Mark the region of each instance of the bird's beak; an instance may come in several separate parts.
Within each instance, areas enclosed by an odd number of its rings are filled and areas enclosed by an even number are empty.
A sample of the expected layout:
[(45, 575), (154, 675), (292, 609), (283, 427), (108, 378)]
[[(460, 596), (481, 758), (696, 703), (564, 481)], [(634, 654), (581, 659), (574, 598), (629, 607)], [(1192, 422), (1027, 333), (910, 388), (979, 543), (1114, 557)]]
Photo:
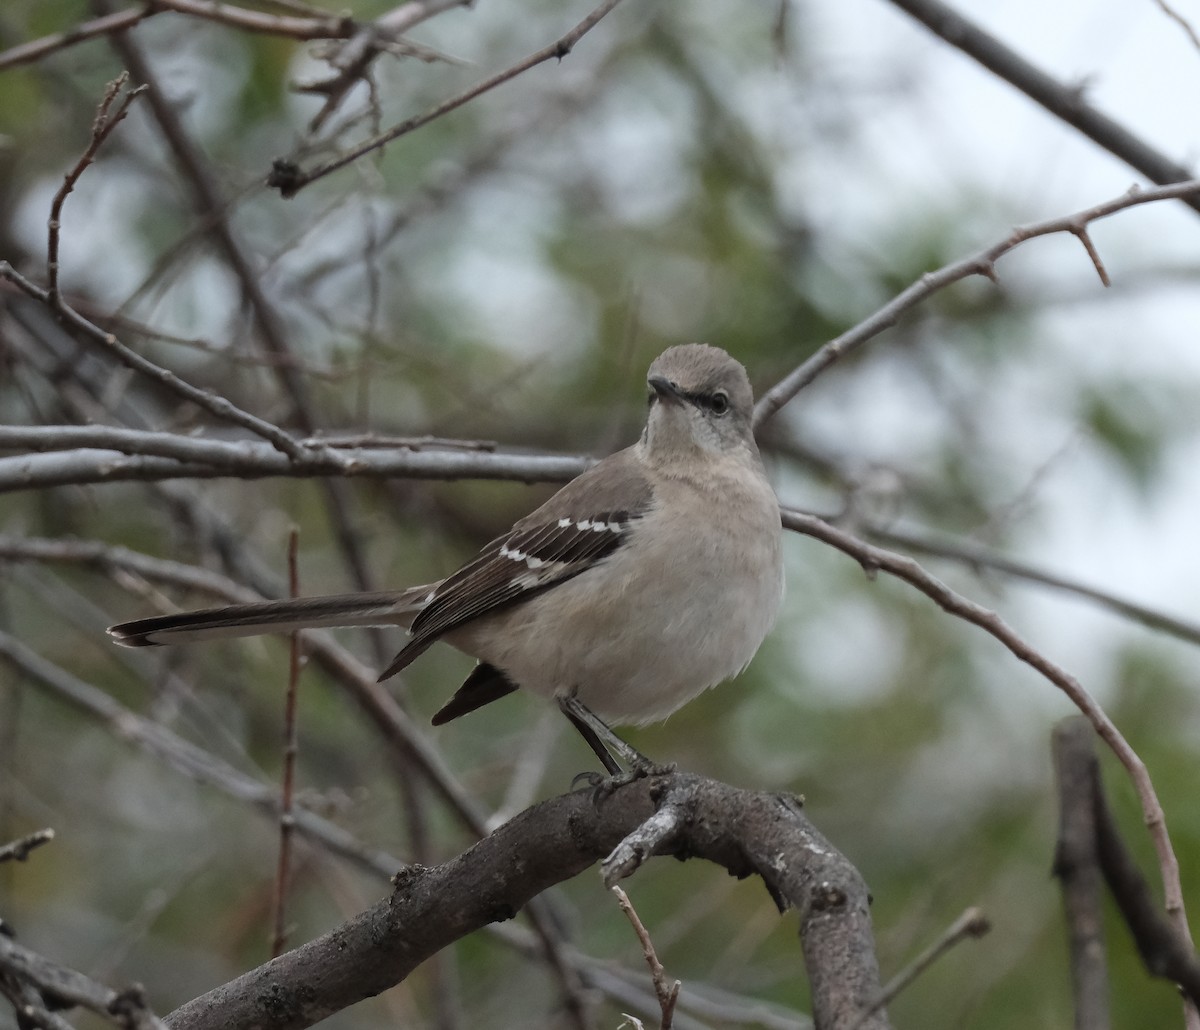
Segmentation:
[(669, 403), (680, 404), (685, 400), (683, 393), (675, 383), (662, 376), (650, 376), (647, 383), (654, 391), (658, 399)]

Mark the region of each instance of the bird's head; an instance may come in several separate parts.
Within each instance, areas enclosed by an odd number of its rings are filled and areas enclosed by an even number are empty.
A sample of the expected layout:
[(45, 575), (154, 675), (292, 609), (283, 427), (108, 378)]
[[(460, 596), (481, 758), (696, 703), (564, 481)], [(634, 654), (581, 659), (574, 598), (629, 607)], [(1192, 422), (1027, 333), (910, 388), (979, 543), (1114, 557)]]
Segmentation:
[(669, 348), (652, 363), (648, 373), (649, 411), (642, 443), (648, 458), (670, 463), (705, 454), (734, 453), (748, 449), (751, 454), (757, 454), (751, 424), (753, 405), (752, 391), (745, 368), (720, 348), (694, 343)]

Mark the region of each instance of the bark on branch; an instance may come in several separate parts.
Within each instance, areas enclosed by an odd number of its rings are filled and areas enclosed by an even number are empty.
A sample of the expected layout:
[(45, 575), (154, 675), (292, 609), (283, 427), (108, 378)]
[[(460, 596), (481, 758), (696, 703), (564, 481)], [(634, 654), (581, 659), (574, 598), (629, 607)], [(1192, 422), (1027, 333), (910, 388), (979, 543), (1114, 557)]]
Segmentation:
[[(400, 982), (422, 962), (448, 944), (489, 923), (510, 918), (541, 891), (586, 869), (640, 832), (655, 815), (669, 812), (670, 834), (655, 834), (654, 854), (706, 858), (737, 876), (759, 875), (782, 910), (794, 906), (800, 914), (799, 932), (811, 989), (814, 1020), (819, 1029), (854, 1026), (881, 990), (865, 885), (854, 867), (814, 829), (794, 797), (747, 791), (692, 775), (679, 773), (638, 780), (603, 797), (589, 788), (549, 800), (525, 811), (457, 857), (435, 867), (408, 866), (395, 875), (393, 894), (334, 930), (182, 1006), (166, 1019), (173, 1030), (191, 1030), (252, 1025), (267, 1030), (299, 1029)], [(884, 1012), (874, 1012), (861, 1026), (875, 1030), (889, 1026)]]

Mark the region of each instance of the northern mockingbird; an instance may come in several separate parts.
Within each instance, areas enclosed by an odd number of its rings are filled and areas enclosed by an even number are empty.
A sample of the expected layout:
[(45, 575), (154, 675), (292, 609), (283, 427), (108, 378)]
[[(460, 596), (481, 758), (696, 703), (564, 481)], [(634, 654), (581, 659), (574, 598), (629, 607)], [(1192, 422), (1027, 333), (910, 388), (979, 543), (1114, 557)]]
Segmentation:
[(611, 774), (621, 770), (600, 738), (636, 767), (648, 763), (609, 731), (607, 723), (640, 724), (663, 719), (698, 694), (740, 672), (750, 661), (778, 616), (783, 590), (780, 511), (761, 462), (751, 428), (752, 392), (744, 367), (719, 348), (692, 343), (667, 349), (648, 369), (649, 413), (639, 441), (592, 466), (444, 580), (399, 591), (262, 602), (146, 619), (113, 626), (108, 631), (121, 645), (144, 646), (320, 627), (400, 625), (411, 637), (379, 680), (396, 675), (438, 639), (477, 659), (479, 664), (432, 720), (438, 726), (520, 688), (557, 700)]

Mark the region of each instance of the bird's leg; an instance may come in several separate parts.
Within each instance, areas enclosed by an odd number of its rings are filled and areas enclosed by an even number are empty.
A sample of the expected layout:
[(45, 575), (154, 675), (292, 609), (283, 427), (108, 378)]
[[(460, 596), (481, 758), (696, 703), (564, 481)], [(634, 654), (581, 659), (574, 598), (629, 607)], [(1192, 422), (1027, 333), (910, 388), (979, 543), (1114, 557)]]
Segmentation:
[[(573, 695), (557, 697), (560, 708), (595, 753), (613, 780), (611, 786), (617, 786), (646, 775), (654, 775), (674, 771), (674, 766), (662, 766), (653, 762), (615, 734), (613, 730)], [(613, 755), (614, 751), (629, 768), (629, 773), (623, 773), (621, 767)]]
[[(595, 731), (585, 722), (562, 706), (560, 701), (560, 706), (568, 719), (592, 750), (610, 775), (619, 775), (622, 771), (621, 766), (608, 750)], [(595, 773), (582, 773), (576, 779), (583, 777), (596, 777)]]

